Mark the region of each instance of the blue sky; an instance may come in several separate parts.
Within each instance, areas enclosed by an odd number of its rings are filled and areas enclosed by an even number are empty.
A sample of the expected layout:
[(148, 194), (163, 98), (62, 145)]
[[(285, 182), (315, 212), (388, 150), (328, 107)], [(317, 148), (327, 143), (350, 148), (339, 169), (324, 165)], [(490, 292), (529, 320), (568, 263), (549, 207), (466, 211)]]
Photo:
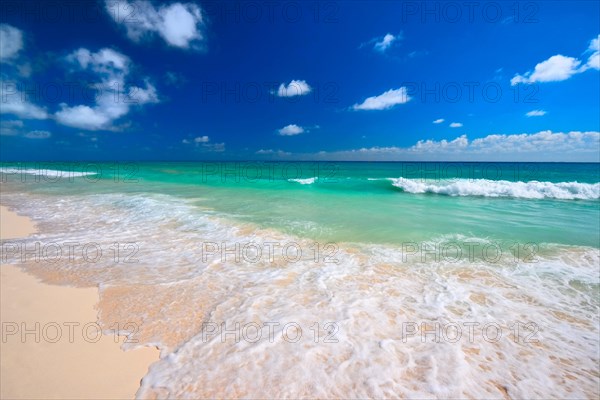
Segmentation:
[(599, 3), (595, 1), (504, 2), (323, 1), (241, 2), (193, 1), (169, 2), (100, 0), (96, 2), (2, 2), (0, 17), (0, 77), (2, 81), (0, 104), (0, 156), (2, 160), (220, 160), (244, 159), (321, 160), (433, 160), (600, 161)]

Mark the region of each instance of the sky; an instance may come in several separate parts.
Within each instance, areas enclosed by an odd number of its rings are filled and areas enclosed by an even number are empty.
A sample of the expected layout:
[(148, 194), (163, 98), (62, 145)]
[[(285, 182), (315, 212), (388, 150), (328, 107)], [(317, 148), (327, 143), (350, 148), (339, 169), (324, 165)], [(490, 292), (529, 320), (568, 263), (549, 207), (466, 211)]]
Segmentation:
[(600, 161), (600, 3), (596, 1), (277, 1), (178, 1), (118, 0), (37, 2), (8, 0), (0, 2), (0, 161), (132, 160), (165, 161), (226, 160), (469, 161)]

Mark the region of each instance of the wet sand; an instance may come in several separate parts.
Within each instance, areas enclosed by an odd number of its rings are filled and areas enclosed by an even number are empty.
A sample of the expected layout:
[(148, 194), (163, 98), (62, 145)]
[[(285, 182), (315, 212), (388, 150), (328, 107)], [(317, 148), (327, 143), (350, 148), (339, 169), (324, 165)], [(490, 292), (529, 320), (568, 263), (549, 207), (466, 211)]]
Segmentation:
[[(44, 284), (15, 266), (4, 264), (0, 267), (1, 279), (0, 303), (1, 307), (2, 337), (0, 343), (0, 397), (4, 399), (47, 399), (51, 398), (74, 399), (120, 399), (133, 398), (150, 364), (158, 359), (159, 353), (155, 348), (139, 348), (125, 352), (119, 348), (126, 337), (113, 334), (99, 334), (97, 319), (98, 290), (94, 288), (74, 288)], [(30, 219), (16, 214), (1, 206), (0, 211), (0, 237), (5, 240), (22, 237), (35, 233), (35, 227)]]

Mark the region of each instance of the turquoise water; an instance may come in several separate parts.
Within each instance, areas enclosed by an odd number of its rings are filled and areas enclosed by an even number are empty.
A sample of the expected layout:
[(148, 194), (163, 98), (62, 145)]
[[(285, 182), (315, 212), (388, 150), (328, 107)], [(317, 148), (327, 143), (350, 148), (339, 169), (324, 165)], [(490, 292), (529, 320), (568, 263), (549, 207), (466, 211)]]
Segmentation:
[[(122, 193), (162, 193), (191, 200), (200, 207), (211, 209), (232, 219), (312, 239), (339, 242), (396, 243), (425, 240), (445, 235), (460, 235), (506, 241), (555, 243), (598, 247), (600, 240), (599, 217), (600, 169), (599, 164), (514, 163), (300, 163), (229, 162), (223, 163), (73, 164), (45, 164), (21, 166), (21, 172), (28, 167), (63, 171), (61, 179), (29, 176), (17, 172), (6, 176), (11, 181), (17, 180), (30, 190), (49, 194)], [(72, 177), (72, 171), (92, 173), (85, 177)], [(403, 177), (411, 186), (393, 181)], [(571, 184), (566, 189), (560, 186), (566, 183)]]
[[(39, 232), (29, 238), (2, 242), (3, 261), (16, 264), (47, 282), (99, 288), (99, 322), (106, 330), (133, 322), (135, 343), (124, 347), (158, 346), (162, 358), (151, 366), (137, 394), (137, 398), (549, 398), (597, 398), (600, 324), (600, 164), (430, 163), (203, 163), (67, 164), (50, 163), (41, 165), (6, 164), (2, 165), (1, 203), (33, 219)], [(75, 242), (74, 258), (36, 259), (30, 251)], [(249, 325), (261, 327), (262, 340), (232, 340), (236, 335), (207, 334), (217, 327), (230, 330)], [(299, 342), (284, 339), (283, 327), (292, 322), (304, 332)], [(84, 243), (103, 250), (93, 262), (80, 251)], [(480, 327), (494, 324), (502, 338), (491, 340)], [(460, 340), (448, 340), (444, 332), (449, 328), (463, 327)], [(405, 336), (406, 323), (423, 330)], [(299, 257), (280, 250), (290, 246), (299, 251)], [(422, 335), (437, 324), (444, 329), (433, 334)], [(467, 334), (467, 327), (477, 326), (473, 337)], [(15, 250), (29, 248), (28, 258)], [(335, 341), (321, 340), (333, 334)]]

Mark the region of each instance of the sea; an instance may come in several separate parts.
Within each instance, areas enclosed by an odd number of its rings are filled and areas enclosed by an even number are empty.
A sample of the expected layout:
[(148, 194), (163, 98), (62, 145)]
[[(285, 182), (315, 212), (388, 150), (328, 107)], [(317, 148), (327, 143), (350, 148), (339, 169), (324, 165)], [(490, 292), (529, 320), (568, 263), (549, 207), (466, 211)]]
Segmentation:
[(105, 333), (116, 332), (125, 336), (124, 350), (155, 345), (162, 357), (150, 366), (136, 395), (140, 398), (551, 398), (598, 398), (600, 394), (600, 163), (280, 162), (227, 162), (3, 163), (0, 169), (1, 204), (34, 220), (39, 232), (25, 239), (2, 240), (2, 259), (51, 284), (99, 288), (98, 321)]

